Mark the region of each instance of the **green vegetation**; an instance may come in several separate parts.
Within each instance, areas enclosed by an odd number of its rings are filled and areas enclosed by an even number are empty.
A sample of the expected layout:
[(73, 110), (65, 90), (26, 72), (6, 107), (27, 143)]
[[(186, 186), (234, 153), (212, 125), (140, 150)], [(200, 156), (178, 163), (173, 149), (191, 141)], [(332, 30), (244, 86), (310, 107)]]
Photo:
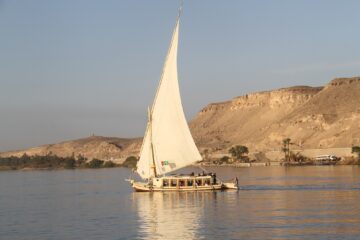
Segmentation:
[(76, 162), (78, 166), (82, 167), (86, 167), (87, 158), (86, 158), (80, 154), (79, 154), (77, 158), (77, 161)]
[(136, 168), (136, 166), (138, 159), (134, 156), (130, 156), (120, 165), (123, 167), (132, 168)]
[(245, 155), (249, 153), (248, 147), (240, 145), (236, 145), (236, 146), (229, 149), (229, 154), (230, 152), (231, 156), (238, 160), (246, 162), (249, 162), (249, 158)]
[(103, 166), (104, 162), (103, 160), (96, 159), (92, 159), (92, 160), (87, 163), (86, 162), (87, 167), (92, 168), (101, 168)]
[(229, 159), (231, 159), (227, 156), (223, 156), (223, 157), (219, 159), (219, 163), (220, 165), (225, 163), (229, 163)]
[(290, 138), (286, 138), (284, 139), (283, 140), (283, 144), (282, 151), (284, 152), (285, 158), (285, 162), (289, 162), (290, 160), (291, 155), (290, 150), (291, 139)]
[(360, 147), (358, 146), (352, 146), (352, 153), (353, 153), (357, 154), (358, 162), (359, 165), (360, 163)]
[(68, 169), (70, 169), (75, 168), (76, 164), (76, 160), (72, 158), (69, 158), (65, 159), (65, 165), (64, 167)]
[(290, 150), (289, 157), (289, 161), (291, 162), (295, 162), (303, 164), (311, 164), (312, 162), (310, 158), (306, 157), (300, 153), (295, 153), (291, 151)]
[(105, 161), (97, 159), (94, 159), (88, 162), (86, 158), (80, 155), (76, 159), (74, 156), (68, 157), (60, 157), (50, 153), (44, 156), (34, 155), (36, 156), (29, 156), (25, 154), (20, 157), (10, 156), (12, 157), (4, 157), (0, 158), (0, 169), (13, 170), (28, 168), (39, 169), (63, 169), (86, 168), (106, 168), (115, 167), (119, 165), (111, 161)]

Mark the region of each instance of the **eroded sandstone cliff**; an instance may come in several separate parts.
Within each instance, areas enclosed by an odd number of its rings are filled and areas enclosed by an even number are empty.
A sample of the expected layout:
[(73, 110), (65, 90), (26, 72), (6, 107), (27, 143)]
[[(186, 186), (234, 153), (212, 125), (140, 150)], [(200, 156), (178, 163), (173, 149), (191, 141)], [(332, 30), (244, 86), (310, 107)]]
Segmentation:
[(332, 80), (326, 87), (308, 87), (302, 86), (249, 94), (235, 98), (230, 101), (207, 105), (196, 117), (191, 123), (191, 128), (195, 139), (199, 146), (215, 150), (224, 149), (236, 144), (246, 145), (254, 151), (263, 151), (280, 148), (282, 139), (289, 137), (295, 144), (303, 148), (349, 147), (353, 144), (360, 144), (360, 77), (353, 78), (340, 78)]

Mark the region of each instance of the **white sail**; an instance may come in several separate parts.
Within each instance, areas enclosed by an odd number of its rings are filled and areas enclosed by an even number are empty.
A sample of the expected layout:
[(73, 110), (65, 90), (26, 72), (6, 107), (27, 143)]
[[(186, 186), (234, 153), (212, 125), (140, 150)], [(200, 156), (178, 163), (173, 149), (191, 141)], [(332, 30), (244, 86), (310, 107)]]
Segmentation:
[(156, 173), (159, 175), (173, 171), (191, 164), (202, 159), (192, 137), (183, 111), (178, 83), (177, 68), (177, 56), (179, 25), (179, 18), (175, 27), (160, 81), (156, 96), (151, 110), (147, 129), (144, 138), (139, 161), (137, 165), (137, 171), (141, 177), (145, 179), (153, 176), (154, 172), (152, 168), (154, 161), (156, 168)]

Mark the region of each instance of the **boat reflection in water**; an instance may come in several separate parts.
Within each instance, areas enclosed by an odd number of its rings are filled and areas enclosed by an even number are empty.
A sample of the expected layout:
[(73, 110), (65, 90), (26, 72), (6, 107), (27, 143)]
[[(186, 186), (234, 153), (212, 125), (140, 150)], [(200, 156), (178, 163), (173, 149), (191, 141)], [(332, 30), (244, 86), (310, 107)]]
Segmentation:
[(149, 239), (197, 239), (202, 238), (198, 234), (201, 223), (201, 219), (204, 214), (203, 211), (205, 210), (204, 206), (207, 200), (213, 201), (217, 194), (213, 192), (155, 192), (151, 194), (147, 193), (133, 193), (133, 201), (139, 217), (139, 229), (138, 233), (140, 238)]

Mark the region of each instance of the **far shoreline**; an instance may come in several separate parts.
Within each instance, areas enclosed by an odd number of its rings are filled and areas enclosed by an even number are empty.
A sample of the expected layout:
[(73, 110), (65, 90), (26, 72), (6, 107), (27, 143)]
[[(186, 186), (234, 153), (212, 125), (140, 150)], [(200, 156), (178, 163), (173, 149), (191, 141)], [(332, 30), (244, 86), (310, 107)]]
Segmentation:
[[(261, 164), (253, 165), (249, 165), (227, 164), (215, 164), (201, 165), (199, 164), (191, 165), (189, 166), (194, 167), (227, 168), (251, 168), (274, 167), (327, 167), (332, 166), (330, 167), (349, 166), (360, 166), (359, 164), (349, 163), (346, 164), (341, 164), (321, 165), (313, 164), (295, 165), (297, 164), (292, 165), (286, 164), (288, 165), (265, 165)], [(101, 169), (118, 168), (122, 168), (132, 170), (133, 168), (125, 166), (117, 165), (118, 166), (110, 167), (98, 167), (100, 168), (82, 167), (68, 168), (60, 167), (45, 167), (47, 168), (41, 167), (43, 168), (29, 167), (20, 168), (4, 167), (5, 166), (0, 167), (0, 172), (7, 171), (21, 171), (25, 172), (38, 171), (50, 171), (73, 170), (92, 170)]]

